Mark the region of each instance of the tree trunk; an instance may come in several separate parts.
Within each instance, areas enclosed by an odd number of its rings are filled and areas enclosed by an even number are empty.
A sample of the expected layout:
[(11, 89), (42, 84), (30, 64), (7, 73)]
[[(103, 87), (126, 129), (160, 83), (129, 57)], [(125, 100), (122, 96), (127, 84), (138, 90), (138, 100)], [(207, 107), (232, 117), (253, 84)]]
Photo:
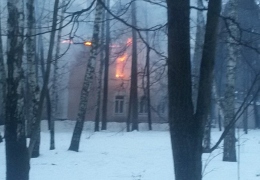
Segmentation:
[[(150, 88), (150, 53), (151, 49), (149, 45), (149, 33), (150, 32), (146, 31), (146, 42), (144, 42), (146, 46), (146, 94), (147, 106), (147, 110), (148, 126), (149, 130), (152, 130), (152, 122), (151, 109), (151, 105)], [(146, 7), (145, 22), (147, 28), (148, 26), (148, 10)]]
[(88, 60), (84, 81), (81, 93), (79, 107), (76, 124), (74, 130), (70, 145), (69, 150), (76, 151), (80, 150), (79, 149), (80, 139), (83, 127), (84, 126), (85, 116), (87, 108), (88, 99), (90, 88), (91, 85), (93, 80), (95, 69), (97, 53), (99, 46), (98, 44), (99, 42), (100, 23), (102, 16), (102, 9), (103, 11), (101, 4), (97, 1), (95, 17), (92, 41), (92, 46), (90, 52), (90, 56)]
[(219, 131), (222, 131), (222, 124), (221, 119), (220, 110), (218, 110), (218, 121)]
[[(108, 84), (109, 72), (109, 68), (110, 50), (110, 16), (108, 12), (106, 12), (106, 36), (105, 49), (105, 53), (104, 66), (105, 64), (104, 71), (104, 81), (103, 94), (102, 111), (102, 123), (101, 130), (106, 130), (107, 128), (107, 112), (108, 94)], [(107, 8), (110, 8), (110, 0), (107, 0), (106, 4)]]
[(6, 153), (6, 180), (29, 180), (29, 171), (30, 167), (29, 165), (28, 150), (26, 146), (25, 121), (24, 113), (24, 101), (23, 86), (24, 78), (22, 66), (23, 48), (23, 29), (20, 27), (23, 27), (24, 15), (24, 5), (22, 1), (7, 0), (7, 4), (8, 10), (7, 39), (8, 43), (7, 56), (7, 93), (6, 104), (5, 131)]
[[(5, 106), (6, 90), (6, 73), (4, 60), (3, 45), (2, 40), (2, 36), (0, 36), (0, 125), (4, 124), (5, 114)], [(0, 34), (2, 34), (1, 17), (1, 13), (0, 16)]]
[[(137, 34), (135, 29), (132, 29), (132, 58), (131, 77), (131, 86), (130, 88), (131, 104), (129, 104), (131, 107), (131, 112), (130, 110), (131, 115), (132, 131), (137, 130), (138, 130), (138, 81), (137, 58), (138, 60), (137, 53)], [(131, 6), (132, 20), (132, 25), (135, 26), (137, 25), (136, 20), (136, 6), (134, 1)]]
[(68, 0), (63, 0), (61, 4), (62, 8), (60, 16), (59, 30), (58, 31), (56, 43), (56, 51), (55, 58), (53, 62), (53, 69), (54, 67), (53, 74), (52, 94), (52, 97), (50, 94), (48, 89), (47, 98), (47, 103), (50, 109), (48, 110), (51, 111), (47, 114), (50, 114), (49, 118), (50, 142), (50, 150), (54, 150), (55, 148), (55, 122), (57, 109), (58, 97), (58, 62), (60, 54), (60, 45), (61, 37), (63, 22), (64, 14), (67, 6), (66, 5), (66, 1)]
[(126, 131), (129, 132), (130, 132), (130, 128), (131, 118), (131, 107), (132, 95), (130, 92), (129, 101), (128, 105), (129, 103), (128, 110), (128, 111), (126, 123)]
[(190, 4), (188, 0), (178, 0), (174, 2), (170, 0), (167, 1), (168, 7), (168, 77), (169, 113), (170, 133), (173, 153), (175, 176), (175, 180), (196, 180), (198, 179), (196, 164), (195, 154), (201, 156), (201, 154), (195, 153), (190, 153), (191, 149), (195, 149), (196, 144), (190, 142), (195, 142), (192, 132), (193, 109), (192, 100), (191, 80), (190, 49), (190, 36), (189, 32), (190, 28), (189, 23), (189, 18), (190, 12), (189, 8)]
[[(237, 60), (238, 47), (235, 44), (235, 40), (231, 37), (231, 33), (228, 38), (228, 50), (227, 65), (226, 82), (225, 97), (224, 112), (225, 118), (224, 122), (225, 128), (232, 120), (235, 114), (235, 76)], [(228, 133), (224, 140), (224, 146), (223, 161), (237, 162), (236, 161), (236, 156), (235, 141), (236, 143), (235, 134), (235, 127), (232, 127)], [(237, 20), (237, 0), (232, 0), (228, 3), (230, 3), (229, 16), (233, 19)], [(230, 31), (234, 37), (238, 37), (237, 36), (238, 31), (236, 26), (233, 22), (229, 22), (231, 23), (228, 23)]]
[(52, 106), (50, 94), (50, 90), (48, 88), (46, 99), (47, 115), (49, 125), (50, 137), (50, 150), (54, 150), (55, 148), (55, 138), (54, 123), (54, 119), (52, 119), (53, 117), (52, 111), (53, 107)]
[(201, 180), (202, 160), (201, 162), (203, 130), (205, 125), (205, 118), (208, 114), (211, 97), (212, 77), (215, 53), (218, 18), (221, 8), (221, 0), (209, 0), (206, 28), (205, 39), (203, 50), (200, 72), (199, 92), (198, 93), (197, 110), (194, 116), (193, 114), (192, 91), (190, 53), (190, 24), (189, 26), (190, 5), (189, 0), (177, 0), (175, 1), (167, 0), (168, 10), (168, 83), (169, 105), (169, 117), (171, 140), (173, 152), (175, 173), (175, 180)]
[(260, 128), (260, 122), (259, 124), (260, 118), (260, 114), (259, 110), (260, 106), (256, 104), (258, 103), (257, 102), (258, 98), (257, 97), (254, 101), (254, 108), (255, 122), (255, 128)]
[[(200, 67), (202, 54), (203, 45), (204, 41), (205, 29), (205, 22), (204, 18), (203, 11), (198, 10), (197, 13), (196, 36), (194, 53), (192, 65), (192, 74), (193, 86), (192, 84), (193, 90), (193, 102), (196, 106), (197, 101), (199, 80)], [(200, 8), (204, 8), (203, 1), (201, 0), (197, 0), (197, 7)], [(196, 107), (193, 108), (196, 110)]]
[(248, 134), (248, 109), (246, 109), (243, 114), (243, 129), (245, 134)]
[[(27, 48), (27, 57), (28, 77), (28, 84), (29, 92), (31, 92), (30, 99), (31, 100), (28, 105), (28, 117), (29, 125), (29, 129), (33, 129), (34, 124), (36, 123), (36, 119), (38, 107), (39, 99), (39, 87), (37, 83), (37, 75), (35, 66), (36, 58), (35, 60), (36, 43), (34, 34), (36, 34), (35, 17), (34, 0), (27, 0), (26, 4), (27, 10), (27, 26), (28, 26), (26, 42)], [(32, 157), (35, 158), (39, 156), (40, 152), (40, 129), (39, 127), (37, 134), (37, 140), (33, 150)], [(29, 134), (30, 138), (31, 134)]]
[(37, 111), (36, 121), (33, 128), (29, 145), (29, 155), (31, 158), (33, 150), (33, 149), (38, 140), (37, 139), (37, 135), (39, 132), (39, 130), (41, 122), (41, 117), (43, 108), (44, 100), (48, 90), (48, 86), (50, 73), (51, 69), (51, 61), (52, 63), (55, 36), (56, 31), (57, 19), (58, 10), (59, 0), (55, 0), (54, 5), (53, 15), (52, 26), (52, 30), (50, 36), (49, 51), (48, 49), (47, 63), (46, 70), (43, 76), (44, 76), (44, 79), (43, 86), (40, 93), (39, 103)]
[(205, 127), (204, 129), (203, 144), (203, 151), (204, 153), (208, 153), (210, 152), (211, 136), (211, 117), (212, 116), (208, 115), (206, 121)]
[(100, 48), (100, 61), (98, 73), (98, 81), (97, 98), (96, 107), (95, 121), (94, 132), (99, 131), (100, 116), (101, 110), (101, 99), (102, 81), (103, 74), (104, 62), (104, 46), (105, 28), (105, 11), (103, 11), (102, 14), (102, 19), (101, 34), (100, 43), (101, 41)]
[[(152, 125), (151, 108), (151, 104), (150, 100), (151, 102), (150, 93), (150, 48), (148, 44), (147, 48), (146, 59), (146, 74), (147, 78), (146, 91), (147, 108), (148, 122), (149, 131), (150, 130), (152, 130)], [(147, 33), (147, 41), (148, 39), (148, 31)]]

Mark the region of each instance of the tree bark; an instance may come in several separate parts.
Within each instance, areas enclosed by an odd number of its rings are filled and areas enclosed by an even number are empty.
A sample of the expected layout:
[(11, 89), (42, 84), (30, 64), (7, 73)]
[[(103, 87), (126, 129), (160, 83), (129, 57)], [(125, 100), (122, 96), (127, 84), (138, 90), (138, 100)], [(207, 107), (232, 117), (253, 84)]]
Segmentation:
[[(6, 90), (6, 73), (4, 60), (3, 45), (2, 40), (2, 36), (0, 35), (0, 125), (4, 124), (5, 114), (5, 108)], [(1, 13), (0, 16), (0, 33), (1, 35), (2, 33), (2, 28), (1, 23), (2, 25), (1, 17)]]
[(62, 8), (60, 16), (59, 30), (58, 31), (56, 43), (56, 51), (55, 58), (53, 62), (53, 69), (54, 67), (53, 74), (52, 94), (52, 97), (50, 94), (48, 89), (47, 98), (47, 103), (50, 109), (48, 110), (51, 111), (47, 114), (50, 114), (49, 118), (50, 142), (50, 150), (54, 150), (55, 148), (55, 122), (57, 109), (58, 97), (58, 71), (59, 67), (58, 66), (58, 62), (60, 54), (60, 45), (61, 37), (63, 22), (64, 14), (67, 6), (66, 5), (66, 1), (68, 0), (63, 0), (61, 4)]
[[(147, 77), (146, 92), (147, 108), (148, 125), (149, 130), (152, 130), (152, 123), (151, 110), (151, 106), (150, 89), (150, 48), (148, 44), (147, 48), (146, 57), (146, 79)], [(147, 41), (148, 39), (148, 31), (147, 33)]]
[(190, 4), (189, 0), (178, 0), (174, 2), (170, 0), (167, 1), (168, 7), (168, 83), (169, 105), (169, 119), (171, 140), (173, 153), (175, 176), (175, 180), (197, 180), (196, 163), (193, 154), (189, 152), (195, 147), (195, 143), (191, 143), (193, 138), (192, 129), (193, 112), (191, 82), (190, 48), (190, 38), (189, 29), (190, 31), (189, 18), (190, 12), (189, 8)]
[(99, 131), (100, 116), (101, 110), (101, 99), (102, 81), (103, 74), (104, 62), (104, 47), (105, 29), (105, 11), (103, 11), (102, 14), (102, 21), (101, 30), (101, 34), (100, 43), (101, 41), (100, 48), (100, 60), (98, 74), (98, 83), (96, 107), (95, 121), (94, 132)]
[(256, 98), (254, 101), (254, 109), (255, 123), (255, 128), (260, 128), (260, 121), (259, 123), (260, 119), (260, 114), (259, 110), (260, 106), (257, 105), (257, 100), (260, 98)]
[(205, 124), (205, 116), (207, 116), (209, 111), (209, 106), (211, 98), (212, 77), (215, 53), (218, 18), (221, 8), (221, 0), (209, 0), (205, 36), (205, 41), (203, 47), (202, 59), (200, 69), (200, 76), (198, 97), (196, 113), (193, 116), (192, 91), (190, 55), (190, 27), (189, 23), (190, 7), (190, 0), (179, 0), (175, 1), (167, 0), (168, 10), (168, 83), (169, 105), (169, 119), (171, 139), (174, 160), (175, 180), (201, 180), (202, 161), (201, 162), (202, 148), (203, 131)]
[(81, 93), (79, 107), (76, 124), (74, 130), (70, 145), (69, 150), (74, 151), (78, 151), (79, 149), (80, 139), (83, 127), (84, 126), (85, 116), (87, 108), (88, 99), (89, 95), (90, 87), (92, 83), (94, 75), (96, 62), (97, 52), (97, 51), (99, 47), (98, 43), (99, 43), (100, 22), (102, 17), (102, 10), (103, 10), (101, 5), (98, 0), (97, 2), (95, 16), (93, 33), (92, 42), (92, 46), (90, 52), (90, 57), (88, 60), (84, 81)]
[(248, 110), (247, 108), (244, 112), (243, 117), (243, 129), (245, 134), (248, 134)]
[[(102, 123), (101, 130), (106, 130), (107, 128), (107, 112), (108, 94), (108, 86), (109, 72), (109, 68), (110, 50), (110, 16), (108, 12), (106, 12), (106, 34), (105, 51), (104, 68), (104, 81), (103, 94), (102, 111)], [(107, 8), (110, 8), (110, 0), (107, 0), (106, 4)]]
[[(198, 92), (200, 67), (202, 54), (204, 40), (205, 30), (205, 21), (203, 13), (203, 11), (198, 10), (197, 13), (196, 36), (194, 53), (192, 65), (192, 69), (193, 93), (193, 103), (196, 105), (197, 101)], [(197, 0), (197, 7), (200, 8), (204, 8), (203, 1), (201, 0)], [(195, 105), (194, 109), (196, 110), (196, 106)]]
[[(36, 46), (35, 35), (34, 37), (36, 31), (35, 20), (35, 15), (34, 0), (27, 0), (26, 4), (27, 12), (27, 28), (28, 26), (26, 42), (27, 48), (27, 57), (28, 77), (28, 84), (29, 92), (31, 92), (31, 96), (30, 100), (31, 100), (28, 105), (28, 118), (29, 134), (29, 138), (31, 135), (31, 130), (36, 122), (36, 119), (39, 101), (39, 87), (37, 83), (37, 76), (35, 64), (36, 60), (35, 56)], [(40, 152), (40, 126), (37, 133), (37, 140), (32, 153), (32, 158), (35, 158), (39, 156)]]
[[(228, 37), (228, 46), (227, 51), (228, 49), (227, 64), (226, 82), (225, 95), (224, 112), (225, 118), (224, 122), (225, 128), (232, 120), (235, 114), (235, 80), (236, 68), (237, 60), (238, 48), (236, 44), (235, 45), (235, 40), (231, 37), (231, 33), (234, 37), (237, 37), (238, 33), (237, 27), (236, 26), (233, 22), (229, 22), (228, 25), (229, 25), (230, 33)], [(223, 161), (237, 162), (236, 161), (236, 150), (235, 145), (236, 141), (235, 134), (235, 127), (232, 127), (228, 133), (224, 140), (224, 146)], [(235, 20), (237, 19), (237, 0), (230, 0), (230, 8), (228, 12), (229, 12), (229, 17)]]
[(56, 30), (57, 22), (57, 18), (58, 10), (59, 0), (55, 0), (54, 5), (53, 17), (52, 26), (52, 30), (50, 36), (49, 51), (48, 49), (47, 63), (46, 72), (45, 70), (43, 86), (40, 93), (39, 104), (37, 111), (36, 121), (33, 129), (29, 145), (29, 155), (31, 158), (32, 152), (34, 147), (37, 142), (37, 135), (39, 131), (38, 131), (40, 127), (41, 122), (41, 118), (43, 107), (45, 97), (48, 90), (48, 86), (50, 73), (51, 69), (51, 64), (53, 56), (54, 43)]
[(23, 86), (24, 76), (22, 67), (23, 47), (23, 37), (24, 5), (23, 1), (8, 0), (7, 3), (8, 12), (7, 31), (7, 39), (8, 43), (7, 56), (7, 89), (5, 127), (6, 158), (6, 180), (29, 180), (29, 170), (30, 168), (29, 163), (28, 150), (26, 146), (25, 122), (23, 105), (24, 101)]
[[(138, 60), (137, 53), (137, 34), (135, 29), (132, 29), (132, 56), (131, 75), (131, 83), (130, 92), (131, 100), (129, 105), (131, 106), (131, 112), (130, 110), (131, 115), (132, 131), (137, 130), (138, 130), (138, 79), (137, 58)], [(132, 18), (132, 25), (136, 27), (137, 23), (136, 22), (136, 7), (135, 2), (132, 2), (131, 8)]]

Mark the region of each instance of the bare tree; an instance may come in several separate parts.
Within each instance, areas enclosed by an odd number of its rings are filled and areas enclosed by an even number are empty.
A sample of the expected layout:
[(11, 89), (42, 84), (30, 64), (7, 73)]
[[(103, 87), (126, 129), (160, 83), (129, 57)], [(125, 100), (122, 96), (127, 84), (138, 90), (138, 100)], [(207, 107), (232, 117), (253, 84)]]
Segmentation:
[(69, 150), (74, 151), (78, 151), (80, 142), (80, 139), (82, 131), (84, 125), (85, 117), (87, 106), (89, 95), (90, 87), (92, 83), (94, 75), (95, 68), (97, 55), (97, 51), (99, 47), (98, 42), (99, 44), (100, 21), (101, 23), (102, 15), (102, 7), (99, 1), (101, 0), (97, 1), (96, 8), (94, 24), (92, 40), (92, 44), (90, 52), (90, 56), (88, 60), (87, 65), (86, 72), (84, 77), (84, 81), (81, 93), (79, 107), (76, 124), (74, 130), (70, 145)]
[[(200, 67), (202, 52), (204, 40), (205, 30), (205, 21), (203, 13), (203, 11), (199, 10), (197, 11), (196, 30), (196, 35), (193, 60), (192, 63), (192, 73), (193, 79), (192, 77), (193, 83), (193, 101), (195, 105), (197, 101), (198, 91), (198, 85), (199, 79)], [(197, 7), (201, 9), (205, 8), (204, 7), (203, 1), (201, 0), (197, 0)], [(195, 108), (196, 110), (196, 107)]]
[[(224, 113), (225, 120), (224, 122), (226, 127), (230, 122), (235, 114), (235, 80), (236, 68), (238, 52), (238, 47), (235, 42), (233, 38), (230, 36), (228, 38), (228, 46), (227, 51), (228, 49), (227, 63), (226, 68), (227, 66), (227, 71), (226, 75), (227, 77), (225, 91)], [(227, 135), (224, 140), (224, 146), (223, 161), (228, 161), (235, 162), (236, 160), (236, 149), (235, 142), (236, 144), (235, 131), (235, 127), (233, 126)], [(228, 16), (236, 21), (237, 17), (237, 11), (238, 1), (236, 0), (230, 0), (229, 3)], [(229, 23), (229, 28), (231, 32), (234, 37), (237, 37), (238, 33), (237, 27), (234, 23), (230, 22)]]
[(202, 164), (201, 158), (202, 154), (202, 142), (205, 123), (205, 117), (208, 114), (211, 94), (213, 65), (214, 65), (214, 58), (216, 43), (216, 39), (218, 20), (221, 8), (221, 0), (210, 0), (208, 6), (207, 20), (205, 34), (201, 64), (200, 69), (200, 77), (196, 112), (194, 114), (192, 99), (191, 65), (190, 62), (190, 21), (189, 17), (190, 11), (190, 1), (186, 0), (185, 1), (181, 0), (175, 1), (167, 0), (168, 20), (168, 82), (169, 104), (169, 118), (171, 138), (173, 152), (175, 173), (175, 180), (201, 180)]
[(6, 157), (6, 180), (29, 180), (29, 165), (28, 150), (26, 144), (25, 122), (24, 113), (24, 95), (23, 88), (24, 76), (22, 67), (23, 47), (23, 40), (24, 34), (23, 30), (24, 14), (24, 1), (8, 0), (7, 2), (8, 6), (7, 41), (8, 44), (7, 49), (7, 92), (6, 104), (5, 129)]
[[(35, 55), (36, 47), (36, 43), (35, 36), (36, 32), (35, 17), (35, 11), (34, 0), (27, 0), (26, 2), (27, 16), (27, 24), (26, 45), (27, 64), (28, 74), (28, 90), (30, 93), (30, 101), (28, 104), (28, 120), (27, 118), (29, 129), (30, 129), (29, 134), (29, 138), (31, 134), (31, 130), (36, 122), (37, 110), (38, 110), (39, 96), (40, 91), (39, 87), (37, 83), (37, 76), (35, 63), (36, 63)], [(32, 153), (32, 157), (34, 158), (39, 156), (40, 146), (40, 127), (39, 127), (37, 135), (37, 140)]]
[[(135, 29), (132, 29), (132, 58), (131, 75), (131, 79), (130, 94), (131, 100), (129, 101), (130, 111), (127, 113), (130, 113), (130, 121), (132, 124), (132, 131), (137, 130), (138, 130), (138, 88), (138, 81), (137, 62), (138, 58), (137, 51), (137, 33)], [(137, 25), (136, 18), (136, 7), (135, 2), (132, 2), (131, 8), (132, 18), (132, 25), (135, 26)]]
[(105, 11), (103, 11), (102, 14), (102, 21), (101, 30), (100, 47), (100, 60), (98, 74), (97, 97), (96, 105), (95, 122), (94, 131), (99, 131), (100, 114), (101, 112), (101, 99), (102, 81), (103, 76), (104, 62), (104, 51), (105, 31), (105, 27), (106, 23), (105, 18)]
[[(102, 125), (101, 129), (104, 130), (108, 129), (107, 128), (107, 112), (108, 94), (108, 87), (109, 69), (110, 49), (110, 15), (107, 11), (106, 13), (106, 25), (105, 30), (106, 28), (105, 38), (106, 36), (105, 45), (105, 51), (104, 68), (104, 79), (103, 94), (102, 111)], [(110, 0), (107, 0), (106, 3), (107, 8), (111, 7), (110, 6)]]
[(52, 81), (53, 79), (52, 86), (52, 93), (51, 97), (52, 97), (50, 100), (50, 95), (48, 91), (48, 95), (49, 94), (47, 98), (49, 113), (48, 112), (49, 116), (50, 127), (49, 125), (50, 133), (50, 150), (54, 150), (55, 148), (55, 122), (57, 109), (58, 95), (58, 62), (60, 58), (60, 47), (62, 28), (64, 19), (64, 15), (67, 5), (68, 0), (63, 0), (61, 4), (61, 8), (59, 28), (56, 41), (56, 51), (55, 58), (53, 62), (53, 76)]
[(0, 124), (4, 123), (5, 113), (5, 105), (6, 89), (6, 73), (4, 59), (3, 47), (2, 36), (2, 26), (1, 15), (3, 14), (0, 14)]
[(44, 100), (48, 91), (48, 87), (50, 74), (51, 68), (51, 63), (53, 59), (53, 53), (55, 36), (57, 23), (57, 18), (58, 10), (59, 0), (55, 0), (54, 5), (53, 17), (52, 24), (51, 28), (52, 30), (50, 34), (49, 50), (48, 51), (47, 61), (46, 70), (44, 76), (43, 86), (40, 93), (39, 104), (39, 106), (37, 110), (36, 122), (35, 123), (32, 132), (29, 145), (29, 153), (30, 157), (31, 157), (35, 143), (37, 142), (37, 135), (39, 131), (38, 129), (39, 129), (41, 122), (41, 117), (43, 109)]

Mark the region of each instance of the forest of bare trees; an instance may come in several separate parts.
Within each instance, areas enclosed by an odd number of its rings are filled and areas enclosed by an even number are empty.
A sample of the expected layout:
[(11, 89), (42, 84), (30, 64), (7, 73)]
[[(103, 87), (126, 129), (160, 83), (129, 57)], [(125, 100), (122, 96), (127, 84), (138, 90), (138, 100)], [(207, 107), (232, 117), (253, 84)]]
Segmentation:
[[(68, 150), (78, 152), (86, 119), (95, 122), (93, 131), (109, 130), (107, 124), (112, 121), (124, 123), (124, 132), (139, 131), (139, 123), (147, 123), (147, 130), (153, 130), (153, 123), (164, 123), (169, 125), (170, 138), (175, 180), (203, 180), (203, 153), (210, 153), (223, 145), (223, 161), (237, 162), (236, 144), (239, 137), (236, 137), (236, 128), (242, 128), (246, 134), (249, 128), (260, 128), (260, 48), (259, 44), (260, 30), (259, 16), (260, 12), (259, 2), (252, 0), (227, 0), (223, 2), (219, 0), (168, 0), (164, 1), (160, 0), (96, 0), (86, 1), (58, 0), (45, 2), (37, 0), (2, 0), (0, 5), (0, 125), (4, 125), (4, 132), (0, 132), (0, 143), (5, 144), (6, 170), (6, 180), (29, 180), (31, 158), (40, 158), (41, 132), (41, 121), (47, 119), (50, 136), (50, 150), (54, 150), (57, 146), (55, 142), (55, 123), (59, 120), (58, 115), (66, 107), (60, 97), (64, 89), (69, 89), (70, 73), (83, 70), (80, 78), (75, 80), (78, 84), (78, 94), (73, 94), (72, 99), (78, 99), (76, 108), (75, 126)], [(211, 130), (215, 126), (222, 131), (217, 141), (211, 143)], [(78, 49), (76, 53), (69, 55), (72, 49)], [(64, 94), (66, 100), (71, 94)]]

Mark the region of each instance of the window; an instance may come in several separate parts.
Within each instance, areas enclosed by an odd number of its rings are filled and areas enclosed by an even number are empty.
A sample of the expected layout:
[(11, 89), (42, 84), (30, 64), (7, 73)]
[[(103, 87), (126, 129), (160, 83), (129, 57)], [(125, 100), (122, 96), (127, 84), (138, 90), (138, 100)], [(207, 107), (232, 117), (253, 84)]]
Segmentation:
[(147, 100), (145, 96), (142, 96), (140, 100), (140, 106), (139, 104), (140, 110), (139, 108), (139, 113), (147, 113)]
[(122, 114), (124, 111), (124, 96), (121, 96), (119, 95), (115, 97), (115, 113), (118, 114)]

